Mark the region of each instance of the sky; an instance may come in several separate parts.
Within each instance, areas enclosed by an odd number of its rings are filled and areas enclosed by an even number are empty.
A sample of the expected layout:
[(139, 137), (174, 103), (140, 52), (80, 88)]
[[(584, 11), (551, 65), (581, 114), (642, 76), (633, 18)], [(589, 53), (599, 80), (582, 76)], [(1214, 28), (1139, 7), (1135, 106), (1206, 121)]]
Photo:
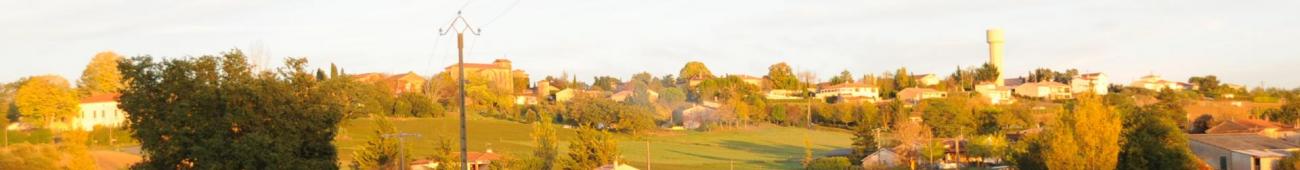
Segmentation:
[(1300, 1), (1280, 0), (1244, 1), (1199, 0), (1091, 1), (985, 0), (978, 1), (772, 0), (400, 0), (369, 1), (141, 0), (51, 1), (31, 0), (0, 0), (0, 81), (9, 82), (26, 76), (52, 74), (75, 80), (96, 52), (111, 51), (124, 55), (178, 58), (215, 54), (237, 48), (257, 55), (255, 62), (274, 67), (286, 57), (306, 57), (314, 67), (326, 67), (333, 62), (350, 73), (375, 72), (403, 73), (411, 71), (428, 76), (456, 62), (455, 34), (439, 35), (458, 11), (483, 33), (465, 36), (467, 62), (486, 63), (499, 58), (512, 59), (515, 68), (527, 71), (533, 80), (569, 73), (590, 81), (591, 77), (605, 75), (627, 78), (635, 73), (676, 74), (687, 61), (703, 61), (715, 75), (731, 74), (766, 75), (768, 65), (786, 61), (797, 71), (813, 71), (823, 81), (845, 69), (857, 75), (877, 74), (903, 67), (915, 73), (951, 74), (956, 68), (980, 65), (988, 60), (985, 29), (1000, 28), (1005, 31), (1004, 66), (1008, 77), (1023, 76), (1035, 68), (1068, 69), (1107, 73), (1114, 83), (1127, 83), (1149, 73), (1182, 82), (1191, 76), (1216, 74), (1222, 81), (1250, 86), (1300, 87), (1300, 26)]

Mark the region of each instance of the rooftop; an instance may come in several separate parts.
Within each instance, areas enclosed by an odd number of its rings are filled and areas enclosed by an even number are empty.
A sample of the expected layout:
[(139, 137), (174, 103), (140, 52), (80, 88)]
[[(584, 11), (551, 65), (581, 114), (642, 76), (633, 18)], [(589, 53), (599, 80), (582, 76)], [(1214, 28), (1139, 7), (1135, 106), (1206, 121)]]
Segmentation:
[(1279, 149), (1293, 149), (1300, 148), (1300, 145), (1290, 143), (1285, 141), (1274, 139), (1251, 133), (1232, 133), (1230, 134), (1190, 134), (1188, 138), (1192, 141), (1201, 143), (1229, 150), (1256, 150)]
[(116, 101), (120, 95), (119, 93), (110, 93), (108, 94), (99, 94), (84, 98), (81, 101), (81, 103), (92, 103), (105, 102), (109, 102)]

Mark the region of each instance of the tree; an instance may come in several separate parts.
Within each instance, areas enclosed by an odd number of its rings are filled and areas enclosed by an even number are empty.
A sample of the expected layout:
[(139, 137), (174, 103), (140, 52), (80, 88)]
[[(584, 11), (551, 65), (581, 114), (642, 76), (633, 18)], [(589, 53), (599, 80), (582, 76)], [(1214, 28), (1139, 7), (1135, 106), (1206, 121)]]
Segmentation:
[(596, 78), (595, 76), (593, 83), (593, 87), (597, 89), (597, 90), (608, 91), (612, 91), (617, 90), (619, 89), (615, 89), (622, 84), (622, 81), (616, 78), (608, 76), (597, 76)]
[(1046, 68), (1040, 68), (1036, 69), (1028, 75), (1028, 81), (1033, 82), (1041, 82), (1054, 81), (1056, 73), (1050, 69)]
[(54, 144), (35, 144), (21, 143), (8, 147), (0, 148), (0, 169), (57, 169), (64, 168), (59, 166), (59, 161), (61, 161), (61, 154)]
[[(973, 156), (984, 158), (1000, 158), (1003, 160), (1010, 159), (1008, 154), (1009, 146), (1009, 141), (1006, 140), (1006, 137), (1001, 134), (994, 134), (990, 135), (982, 135), (971, 138), (965, 148), (966, 153)], [(982, 163), (982, 161), (976, 163)]]
[(921, 157), (926, 159), (927, 162), (934, 162), (942, 157), (946, 153), (947, 149), (942, 141), (938, 140), (933, 140), (925, 143), (920, 149), (920, 153)]
[(1139, 108), (1127, 106), (1120, 110), (1130, 110), (1123, 120), (1123, 148), (1119, 154), (1117, 169), (1196, 169), (1197, 159), (1189, 149), (1188, 138), (1174, 121), (1164, 116), (1178, 114), (1182, 110), (1170, 110), (1155, 105)]
[(897, 69), (895, 72), (893, 80), (894, 80), (893, 84), (895, 88), (900, 90), (906, 88), (915, 87), (918, 83), (911, 77), (911, 73), (907, 71), (905, 67)]
[(1122, 127), (1121, 116), (1115, 113), (1101, 102), (1099, 98), (1089, 92), (1077, 97), (1071, 105), (1071, 110), (1061, 115), (1055, 127), (1049, 128), (1047, 136), (1047, 147), (1042, 155), (1044, 162), (1049, 169), (1115, 169), (1117, 162), (1117, 157), (1120, 151), (1120, 140)]
[(850, 83), (855, 82), (853, 76), (848, 70), (844, 70), (838, 75), (834, 77), (830, 80), (832, 85), (833, 84)]
[(791, 90), (798, 89), (799, 84), (799, 80), (795, 76), (792, 71), (791, 67), (784, 62), (781, 62), (776, 64), (771, 65), (768, 69), (769, 71), (766, 76), (767, 80), (771, 82), (773, 89), (780, 89)]
[(77, 83), (77, 89), (81, 95), (88, 95), (104, 93), (115, 93), (124, 87), (121, 73), (117, 70), (118, 62), (122, 60), (122, 57), (115, 53), (110, 51), (97, 53), (86, 67)]
[(976, 72), (975, 77), (977, 82), (989, 82), (996, 81), (1002, 73), (998, 72), (997, 66), (988, 63), (984, 63)]
[(402, 166), (400, 161), (405, 160), (410, 158), (409, 152), (403, 151), (404, 148), (398, 140), (392, 137), (387, 136), (398, 132), (395, 128), (387, 119), (380, 117), (375, 122), (377, 127), (374, 133), (375, 139), (366, 142), (360, 150), (354, 151), (353, 158), (354, 164), (362, 168), (369, 169), (397, 169)]
[(967, 101), (966, 97), (953, 95), (942, 99), (931, 99), (923, 101), (921, 108), (922, 113), (921, 117), (926, 121), (922, 122), (933, 128), (935, 137), (956, 137), (960, 135), (971, 134), (977, 130), (977, 123), (971, 109), (966, 105)]
[(217, 56), (207, 55), (194, 58), (168, 59), (157, 61), (150, 57), (134, 57), (121, 63), (119, 69), (128, 83), (127, 88), (122, 90), (119, 107), (132, 115), (126, 118), (131, 127), (132, 136), (140, 141), (142, 152), (148, 153), (142, 162), (133, 165), (132, 169), (337, 169), (337, 150), (332, 142), (342, 118), (343, 103), (336, 98), (347, 94), (324, 87), (332, 80), (318, 80), (305, 68), (307, 61), (303, 59), (287, 59), (284, 66), (274, 71), (253, 72), (242, 52), (234, 50)]
[(660, 96), (658, 100), (661, 102), (672, 104), (673, 103), (680, 103), (686, 101), (686, 94), (682, 89), (673, 87), (674, 88), (666, 88), (660, 92)]
[(578, 129), (575, 141), (571, 142), (569, 148), (570, 150), (568, 154), (570, 160), (570, 164), (567, 169), (594, 169), (605, 164), (613, 163), (617, 159), (620, 154), (617, 143), (612, 134), (584, 126)]
[(883, 123), (877, 115), (879, 114), (874, 106), (865, 106), (862, 118), (857, 122), (853, 132), (854, 136), (852, 146), (853, 151), (852, 154), (854, 158), (863, 158), (877, 151), (881, 147), (877, 140), (883, 127)]
[(852, 165), (849, 159), (844, 157), (829, 157), (827, 158), (820, 158), (815, 160), (811, 163), (807, 169), (812, 170), (846, 170), (852, 167)]
[(535, 169), (550, 170), (555, 169), (559, 169), (555, 163), (559, 160), (558, 156), (559, 152), (557, 135), (552, 121), (548, 120), (543, 120), (535, 124), (533, 128), (532, 137), (537, 148), (533, 150), (532, 157), (538, 159), (538, 165), (532, 168)]
[(23, 84), (17, 91), (15, 95), (15, 102), (22, 117), (26, 120), (33, 120), (31, 121), (23, 121), (32, 123), (38, 126), (43, 126), (58, 121), (63, 121), (76, 115), (79, 111), (79, 100), (74, 91), (69, 88), (66, 80), (60, 77), (51, 75), (32, 77)]
[(711, 79), (715, 77), (703, 63), (698, 61), (689, 62), (681, 69), (679, 74), (681, 81), (698, 80), (707, 79)]
[(1290, 155), (1278, 161), (1278, 169), (1283, 170), (1300, 170), (1300, 151), (1294, 151), (1290, 153)]

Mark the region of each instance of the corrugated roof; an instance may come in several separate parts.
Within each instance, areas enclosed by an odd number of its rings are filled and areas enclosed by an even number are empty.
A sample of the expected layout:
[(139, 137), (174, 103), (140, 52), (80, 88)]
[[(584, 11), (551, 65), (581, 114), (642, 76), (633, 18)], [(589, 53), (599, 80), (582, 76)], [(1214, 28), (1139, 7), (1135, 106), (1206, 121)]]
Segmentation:
[(1278, 129), (1285, 128), (1285, 126), (1281, 125), (1271, 122), (1263, 120), (1253, 119), (1233, 119), (1219, 124), (1206, 130), (1206, 133), (1214, 134), (1231, 133), (1254, 133), (1263, 130), (1272, 128), (1273, 129)]
[(1256, 134), (1250, 133), (1234, 133), (1230, 134), (1190, 134), (1188, 138), (1192, 141), (1202, 143), (1229, 150), (1250, 150), (1273, 149), (1291, 149), (1300, 148), (1300, 145), (1293, 144), (1285, 141), (1270, 138)]

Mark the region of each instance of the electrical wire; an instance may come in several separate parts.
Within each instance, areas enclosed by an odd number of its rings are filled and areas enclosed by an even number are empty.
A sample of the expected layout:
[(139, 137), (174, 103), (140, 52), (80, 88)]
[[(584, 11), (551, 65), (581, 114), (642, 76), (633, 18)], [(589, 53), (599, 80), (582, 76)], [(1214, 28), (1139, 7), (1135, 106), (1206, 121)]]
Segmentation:
[(478, 27), (480, 28), (484, 28), (493, 23), (497, 20), (499, 19), (513, 10), (513, 8), (522, 0), (515, 0), (514, 2), (509, 5), (506, 9), (497, 15), (487, 22), (480, 26)]

